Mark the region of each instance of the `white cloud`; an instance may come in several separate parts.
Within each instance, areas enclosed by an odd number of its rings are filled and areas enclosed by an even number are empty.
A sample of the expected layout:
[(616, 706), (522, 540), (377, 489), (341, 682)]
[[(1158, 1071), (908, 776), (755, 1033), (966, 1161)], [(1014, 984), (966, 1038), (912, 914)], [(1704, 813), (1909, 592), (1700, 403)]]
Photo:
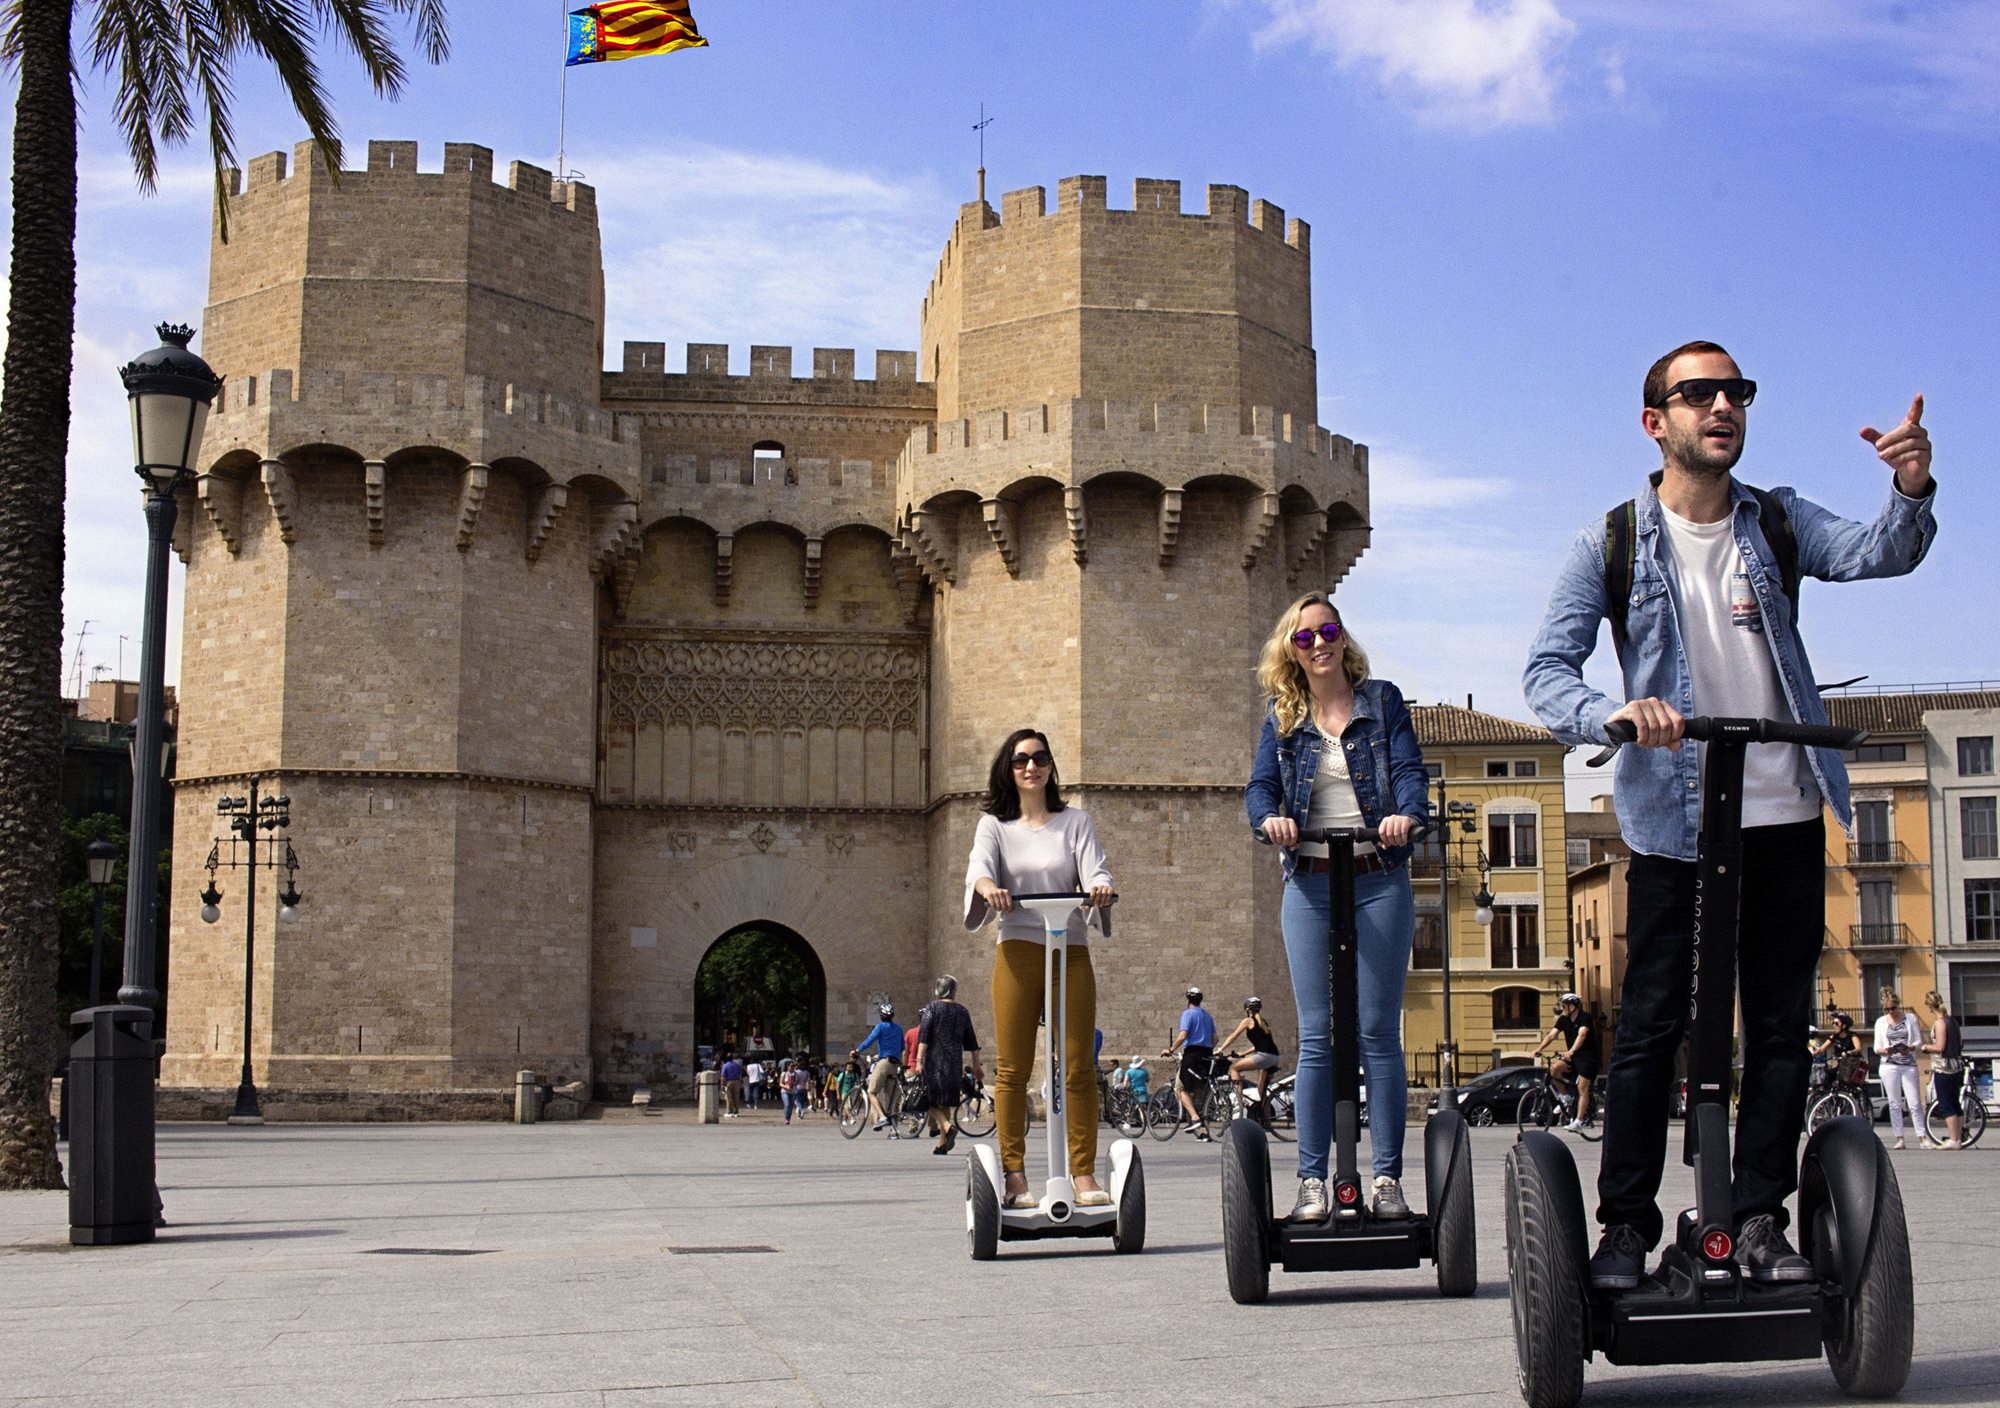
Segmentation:
[(1416, 453), (1372, 443), (1369, 448), (1370, 506), (1378, 523), (1384, 514), (1397, 515), (1411, 512), (1458, 509), (1497, 502), (1513, 492), (1513, 485), (1505, 478), (1455, 472)]
[(1256, 0), (1268, 8), (1272, 19), (1255, 37), (1259, 47), (1300, 42), (1331, 58), (1339, 68), (1373, 74), (1385, 91), (1428, 120), (1449, 126), (1482, 129), (1544, 122), (1552, 118), (1559, 81), (1556, 62), (1574, 27), (1550, 0)]

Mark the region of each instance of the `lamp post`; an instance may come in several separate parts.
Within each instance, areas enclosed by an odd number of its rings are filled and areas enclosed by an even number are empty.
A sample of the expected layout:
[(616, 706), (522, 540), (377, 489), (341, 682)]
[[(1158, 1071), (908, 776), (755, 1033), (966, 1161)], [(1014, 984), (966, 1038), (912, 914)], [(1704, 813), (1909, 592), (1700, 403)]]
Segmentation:
[(117, 858), (117, 847), (101, 837), (91, 841), (85, 848), (85, 860), (88, 879), (93, 889), (92, 941), (88, 1004), (95, 1007), (101, 999), (102, 983), (102, 913), (104, 893), (111, 881)]
[(136, 710), (123, 973), (116, 1003), (88, 1008), (71, 1019), (82, 1035), (72, 1045), (70, 1070), (78, 1085), (73, 1111), (70, 1168), (70, 1241), (80, 1246), (150, 1242), (162, 1220), (154, 1168), (153, 1041), (160, 996), (156, 981), (156, 886), (146, 881), (155, 873), (159, 845), (164, 721), (163, 688), (168, 559), (180, 491), (193, 480), (206, 418), (222, 382), (204, 361), (188, 349), (192, 327), (160, 324), (161, 344), (120, 369), (130, 408), (136, 471), (144, 486), (148, 539), (142, 619), (140, 685)]
[[(260, 797), (258, 779), (252, 779), (247, 797), (222, 797), (217, 803), (216, 812), (224, 818), (231, 836), (216, 838), (205, 865), (210, 881), (200, 896), (203, 923), (219, 922), (222, 894), (215, 881), (221, 867), (246, 871), (243, 1006), (243, 1051), (239, 1086), (229, 1123), (233, 1125), (261, 1125), (263, 1121), (258, 1093), (253, 1078), (251, 1041), (254, 982), (256, 875), (259, 867), (286, 871), (285, 887), (278, 893), (280, 922), (293, 922), (303, 898), (296, 886), (297, 856), (287, 836), (269, 835), (264, 857), (259, 857), (259, 831), (272, 834), (289, 828), (289, 796)], [(228, 860), (221, 857), (221, 846), (226, 838), (231, 848)]]
[[(1449, 887), (1450, 853), (1456, 839), (1451, 835), (1454, 824), (1465, 836), (1476, 833), (1478, 808), (1470, 803), (1449, 801), (1447, 780), (1441, 774), (1436, 780), (1439, 835), (1440, 919), (1441, 931), (1440, 966), (1443, 1037), (1440, 1050), (1440, 1108), (1450, 1108), (1455, 1084), (1456, 1043), (1454, 1039), (1451, 997), (1451, 943), (1452, 933)], [(1492, 897), (1485, 885), (1487, 870), (1483, 848), (1477, 852), (1481, 878), (1480, 890), (1474, 895), (1474, 920), (1483, 930), (1493, 922)]]

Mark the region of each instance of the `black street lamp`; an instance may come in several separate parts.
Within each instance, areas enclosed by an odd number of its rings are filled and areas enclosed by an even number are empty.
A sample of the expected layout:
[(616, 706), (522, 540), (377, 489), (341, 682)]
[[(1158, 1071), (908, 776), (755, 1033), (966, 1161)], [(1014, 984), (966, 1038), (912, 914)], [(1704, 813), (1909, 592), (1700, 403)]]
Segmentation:
[[(294, 922), (303, 897), (296, 887), (297, 856), (288, 836), (269, 835), (264, 856), (260, 860), (258, 832), (273, 833), (289, 828), (289, 796), (260, 797), (258, 780), (252, 779), (247, 797), (222, 797), (217, 804), (217, 814), (225, 818), (231, 836), (216, 838), (205, 865), (210, 881), (201, 895), (200, 918), (209, 925), (220, 921), (222, 893), (215, 882), (219, 868), (242, 869), (246, 872), (245, 913), (243, 1054), (239, 1086), (229, 1123), (233, 1125), (261, 1125), (263, 1121), (258, 1093), (253, 1079), (251, 1043), (254, 970), (256, 874), (259, 867), (286, 872), (284, 888), (278, 893), (280, 922)], [(226, 839), (231, 848), (229, 859), (223, 860), (220, 847)]]
[[(1455, 1079), (1456, 1046), (1452, 1013), (1450, 950), (1452, 933), (1449, 887), (1450, 854), (1453, 846), (1465, 843), (1451, 834), (1454, 826), (1467, 837), (1476, 833), (1478, 810), (1473, 804), (1449, 801), (1447, 782), (1441, 774), (1435, 781), (1439, 801), (1435, 812), (1439, 844), (1440, 975), (1443, 1035), (1440, 1050), (1440, 1108), (1451, 1108)], [(1487, 864), (1484, 852), (1474, 841), (1482, 883), (1474, 896), (1474, 921), (1484, 929), (1493, 922), (1493, 898), (1486, 886)]]
[(101, 1002), (102, 984), (102, 913), (104, 893), (112, 879), (117, 857), (117, 849), (114, 844), (100, 837), (89, 842), (85, 849), (87, 877), (93, 889), (92, 941), (88, 1004), (94, 1006)]
[(181, 490), (194, 480), (206, 418), (222, 383), (207, 363), (187, 348), (193, 328), (161, 323), (162, 344), (119, 370), (130, 404), (136, 470), (145, 487), (148, 539), (142, 619), (140, 684), (136, 716), (122, 981), (115, 1004), (91, 1007), (71, 1020), (82, 1033), (72, 1047), (70, 1071), (77, 1085), (70, 1152), (70, 1238), (74, 1245), (102, 1245), (150, 1241), (161, 1220), (154, 1167), (153, 1042), (160, 997), (156, 980), (156, 886), (148, 882), (158, 864), (164, 723), (163, 688), (168, 558)]

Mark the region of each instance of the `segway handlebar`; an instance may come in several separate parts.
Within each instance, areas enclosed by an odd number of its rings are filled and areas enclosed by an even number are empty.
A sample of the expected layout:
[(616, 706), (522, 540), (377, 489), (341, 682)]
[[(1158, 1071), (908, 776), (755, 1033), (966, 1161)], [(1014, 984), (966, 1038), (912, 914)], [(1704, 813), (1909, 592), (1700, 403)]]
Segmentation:
[[(1011, 898), (1016, 902), (1036, 900), (1070, 900), (1075, 902), (1081, 907), (1090, 907), (1091, 897), (1088, 893), (1066, 892), (1011, 892)], [(1115, 892), (1105, 907), (1117, 902), (1118, 897)]]
[[(1802, 724), (1784, 720), (1694, 716), (1683, 719), (1683, 738), (1704, 743), (1731, 736), (1747, 742), (1786, 744), (1844, 750), (1856, 748), (1870, 736), (1867, 731), (1827, 725)], [(1612, 759), (1622, 745), (1636, 741), (1637, 727), (1628, 720), (1612, 720), (1603, 727), (1609, 745), (1587, 761), (1587, 767), (1599, 767)]]
[[(1336, 835), (1344, 835), (1357, 842), (1380, 843), (1379, 827), (1365, 827), (1353, 828), (1301, 828), (1298, 838), (1301, 843), (1327, 843), (1332, 841)], [(1429, 827), (1413, 827), (1408, 839), (1411, 844), (1421, 839), (1428, 833)]]

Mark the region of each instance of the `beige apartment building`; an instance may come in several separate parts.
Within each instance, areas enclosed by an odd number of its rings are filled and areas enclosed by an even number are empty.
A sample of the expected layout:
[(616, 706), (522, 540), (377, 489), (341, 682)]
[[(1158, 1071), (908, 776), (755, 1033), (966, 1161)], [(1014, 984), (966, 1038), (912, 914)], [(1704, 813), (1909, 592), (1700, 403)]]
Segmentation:
[(1968, 1052), (1982, 1056), (2000, 1056), (2000, 838), (1996, 838), (1996, 806), (2000, 804), (2000, 777), (1995, 774), (1994, 744), (2000, 737), (2000, 692), (1985, 692), (1983, 696), (1951, 695), (1952, 703), (1925, 711), (1923, 743), (1930, 783), (1930, 817), (1934, 846), (1933, 920), (1936, 943), (1937, 987), (1959, 1020)]

